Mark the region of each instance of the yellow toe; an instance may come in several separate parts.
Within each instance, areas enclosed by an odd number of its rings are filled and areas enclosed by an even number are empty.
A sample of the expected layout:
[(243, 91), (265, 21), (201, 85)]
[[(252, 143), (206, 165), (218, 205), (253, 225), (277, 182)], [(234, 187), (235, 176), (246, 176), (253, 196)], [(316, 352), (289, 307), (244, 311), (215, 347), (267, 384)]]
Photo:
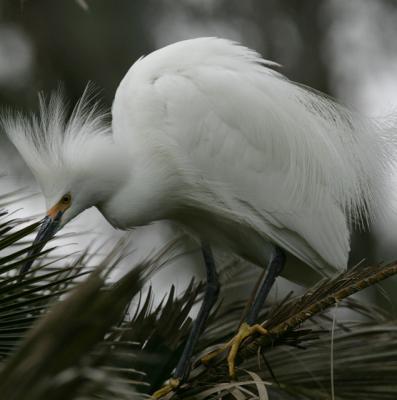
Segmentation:
[(235, 377), (235, 369), (236, 371), (235, 362), (236, 358), (240, 347), (242, 342), (247, 338), (255, 334), (265, 335), (269, 332), (262, 326), (257, 324), (251, 326), (244, 322), (240, 327), (238, 332), (231, 341), (230, 349), (227, 360), (228, 364), (229, 375), (233, 380)]
[(165, 396), (179, 387), (181, 383), (179, 379), (175, 378), (170, 378), (172, 379), (169, 379), (168, 383), (158, 390), (152, 394), (152, 398), (155, 399), (159, 399)]
[(242, 323), (237, 333), (229, 342), (218, 349), (213, 351), (202, 357), (201, 362), (205, 365), (209, 364), (212, 360), (223, 352), (229, 349), (227, 360), (228, 364), (229, 375), (233, 380), (235, 377), (235, 366), (236, 362), (235, 361), (240, 347), (242, 342), (247, 338), (255, 334), (263, 335), (267, 335), (268, 331), (261, 325), (257, 324), (253, 325), (250, 325), (246, 323)]

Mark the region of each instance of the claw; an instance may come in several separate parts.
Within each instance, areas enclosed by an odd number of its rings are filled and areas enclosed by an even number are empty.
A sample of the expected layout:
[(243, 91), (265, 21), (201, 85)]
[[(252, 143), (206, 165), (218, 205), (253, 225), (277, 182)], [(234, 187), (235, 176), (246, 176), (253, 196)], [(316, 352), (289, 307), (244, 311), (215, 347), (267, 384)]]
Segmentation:
[(228, 365), (229, 375), (233, 380), (235, 377), (235, 360), (237, 356), (241, 343), (247, 338), (255, 334), (266, 335), (268, 334), (268, 331), (262, 326), (258, 324), (252, 325), (252, 326), (244, 322), (240, 327), (238, 333), (226, 344), (218, 349), (211, 352), (204, 356), (201, 360), (203, 364), (208, 365), (212, 359), (216, 357), (223, 352), (230, 348), (229, 353), (227, 359)]
[(158, 390), (152, 394), (152, 398), (155, 399), (159, 399), (165, 396), (179, 387), (181, 383), (180, 379), (174, 378), (170, 378), (172, 379), (169, 379), (168, 383)]

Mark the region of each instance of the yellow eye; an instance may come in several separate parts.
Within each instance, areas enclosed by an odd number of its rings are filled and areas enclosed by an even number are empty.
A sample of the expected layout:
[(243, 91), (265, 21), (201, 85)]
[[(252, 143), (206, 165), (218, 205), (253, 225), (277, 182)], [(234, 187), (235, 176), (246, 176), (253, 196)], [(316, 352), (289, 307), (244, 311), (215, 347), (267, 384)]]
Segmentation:
[(62, 197), (61, 202), (63, 204), (69, 204), (71, 201), (71, 196), (70, 194), (66, 194)]

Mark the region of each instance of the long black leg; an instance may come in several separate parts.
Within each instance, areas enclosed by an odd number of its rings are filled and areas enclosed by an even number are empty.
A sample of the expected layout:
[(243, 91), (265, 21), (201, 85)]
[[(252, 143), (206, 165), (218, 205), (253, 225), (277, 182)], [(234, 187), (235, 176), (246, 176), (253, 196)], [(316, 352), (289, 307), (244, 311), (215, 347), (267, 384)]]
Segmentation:
[(180, 380), (182, 382), (186, 379), (189, 373), (192, 354), (195, 346), (204, 328), (210, 312), (218, 297), (219, 291), (219, 284), (213, 256), (210, 246), (206, 244), (202, 244), (202, 252), (206, 269), (207, 281), (203, 301), (196, 319), (193, 324), (192, 328), (180, 359), (175, 370), (173, 377)]
[(254, 325), (257, 321), (258, 315), (263, 306), (268, 295), (278, 275), (282, 272), (285, 262), (286, 258), (284, 253), (282, 249), (276, 246), (273, 254), (270, 260), (265, 277), (262, 284), (259, 289), (254, 302), (248, 312), (245, 321), (249, 325)]

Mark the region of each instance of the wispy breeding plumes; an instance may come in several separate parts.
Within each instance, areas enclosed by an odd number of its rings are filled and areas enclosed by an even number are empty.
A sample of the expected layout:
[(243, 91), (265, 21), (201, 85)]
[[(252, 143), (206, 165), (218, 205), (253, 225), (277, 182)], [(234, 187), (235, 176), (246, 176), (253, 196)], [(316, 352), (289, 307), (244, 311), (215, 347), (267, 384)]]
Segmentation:
[(111, 129), (109, 121), (109, 114), (103, 111), (95, 97), (96, 97), (92, 84), (88, 84), (82, 96), (73, 109), (70, 108), (61, 87), (48, 97), (41, 93), (39, 95), (39, 115), (26, 115), (20, 112), (6, 111), (1, 114), (0, 121), (3, 128), (38, 181), (43, 190), (50, 188), (50, 184), (59, 174), (64, 175), (81, 167), (81, 160), (87, 156), (87, 151), (89, 152), (97, 146), (102, 146), (112, 141)]

